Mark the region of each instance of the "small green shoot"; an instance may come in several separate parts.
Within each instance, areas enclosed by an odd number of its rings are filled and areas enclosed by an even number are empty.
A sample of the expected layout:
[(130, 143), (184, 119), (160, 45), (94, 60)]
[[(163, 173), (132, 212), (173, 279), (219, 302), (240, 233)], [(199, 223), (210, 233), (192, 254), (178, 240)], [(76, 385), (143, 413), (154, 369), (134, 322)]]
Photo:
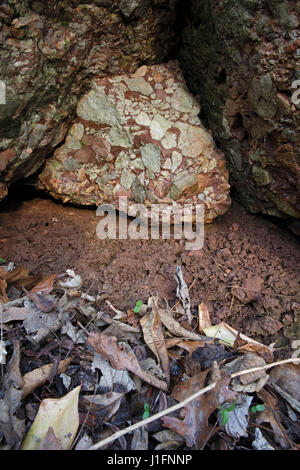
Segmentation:
[(143, 420), (149, 418), (150, 414), (150, 408), (148, 403), (145, 403), (144, 406)]
[(219, 407), (221, 414), (221, 422), (222, 426), (224, 426), (228, 423), (229, 419), (229, 413), (233, 411), (235, 408), (236, 404), (234, 402), (233, 404), (225, 408), (223, 407)]
[(143, 305), (143, 301), (142, 300), (138, 300), (136, 303), (136, 305), (134, 309), (134, 313), (139, 313), (140, 310), (142, 305)]
[(0, 262), (5, 263), (6, 263), (6, 260), (0, 257)]
[(257, 404), (259, 405), (256, 405), (252, 407), (251, 406), (251, 411), (254, 413), (263, 411), (265, 410), (265, 406), (261, 404)]

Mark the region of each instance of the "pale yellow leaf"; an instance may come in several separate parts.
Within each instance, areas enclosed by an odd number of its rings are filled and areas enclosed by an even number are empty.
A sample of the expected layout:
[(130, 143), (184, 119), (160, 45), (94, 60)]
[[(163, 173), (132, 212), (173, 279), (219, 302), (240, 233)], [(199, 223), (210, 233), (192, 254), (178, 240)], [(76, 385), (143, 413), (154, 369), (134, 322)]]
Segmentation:
[(21, 446), (21, 450), (38, 450), (46, 435), (50, 427), (52, 427), (54, 433), (63, 450), (68, 450), (70, 449), (77, 432), (79, 424), (78, 401), (80, 389), (80, 385), (60, 399), (46, 399), (41, 402), (37, 415)]
[(204, 328), (203, 330), (206, 336), (219, 339), (221, 343), (222, 343), (228, 346), (233, 347), (235, 341), (237, 336), (233, 332), (228, 329), (226, 324), (222, 322), (222, 323), (219, 324), (208, 328)]
[(209, 312), (207, 305), (204, 303), (202, 303), (198, 305), (199, 326), (199, 328), (200, 333), (204, 333), (204, 329), (209, 328), (212, 326), (211, 324)]
[(270, 348), (258, 342), (239, 332), (224, 322), (222, 322), (217, 325), (212, 326), (203, 330), (206, 336), (219, 339), (221, 343), (225, 344), (226, 346), (233, 347), (235, 342), (238, 338), (246, 343), (236, 349), (239, 351), (251, 351), (256, 353), (263, 357), (267, 362), (272, 362), (273, 358), (273, 354)]

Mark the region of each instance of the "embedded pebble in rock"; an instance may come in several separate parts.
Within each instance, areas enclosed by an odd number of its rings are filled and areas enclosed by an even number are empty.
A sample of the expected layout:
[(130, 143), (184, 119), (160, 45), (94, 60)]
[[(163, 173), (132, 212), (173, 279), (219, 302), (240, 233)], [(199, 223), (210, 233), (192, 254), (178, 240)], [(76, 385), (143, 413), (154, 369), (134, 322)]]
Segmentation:
[(92, 82), (90, 91), (83, 96), (77, 105), (77, 117), (70, 130), (65, 142), (46, 163), (45, 168), (40, 176), (41, 185), (56, 198), (82, 205), (99, 205), (104, 202), (113, 204), (118, 208), (119, 196), (128, 196), (128, 207), (136, 203), (142, 203), (147, 207), (156, 203), (174, 206), (204, 204), (205, 223), (209, 223), (217, 216), (225, 213), (230, 205), (228, 175), (223, 154), (218, 151), (210, 134), (202, 125), (198, 117), (200, 107), (196, 99), (188, 92), (182, 74), (176, 61), (172, 61), (166, 64), (151, 66), (143, 66), (133, 74), (119, 75), (96, 79)]

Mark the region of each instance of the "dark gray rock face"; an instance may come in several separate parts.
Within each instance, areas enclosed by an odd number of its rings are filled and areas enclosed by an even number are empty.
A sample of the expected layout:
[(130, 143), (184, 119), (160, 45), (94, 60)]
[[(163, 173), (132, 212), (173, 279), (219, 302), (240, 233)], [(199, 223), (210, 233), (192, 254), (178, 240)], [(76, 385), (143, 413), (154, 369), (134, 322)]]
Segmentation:
[(248, 210), (285, 218), (300, 219), (300, 136), (299, 132), (300, 114), (300, 81), (300, 37), (299, 24), (300, 2), (281, 0), (190, 0), (185, 2), (182, 14), (184, 18), (183, 43), (180, 54), (180, 63), (190, 90), (201, 95), (202, 119), (212, 129), (215, 139), (226, 155), (232, 184), (236, 189), (240, 199)]
[[(175, 8), (176, 0), (135, 0), (127, 3), (121, 0), (100, 0), (90, 1), (68, 0), (31, 1), (25, 0), (9, 0), (0, 4), (0, 94), (2, 89), (2, 101), (0, 96), (0, 201), (7, 193), (7, 189), (11, 182), (35, 172), (65, 137), (75, 115), (75, 111), (78, 100), (89, 87), (93, 77), (133, 72), (142, 64), (163, 63), (177, 46), (174, 29), (176, 19)], [(5, 84), (5, 103), (3, 103), (3, 88)]]

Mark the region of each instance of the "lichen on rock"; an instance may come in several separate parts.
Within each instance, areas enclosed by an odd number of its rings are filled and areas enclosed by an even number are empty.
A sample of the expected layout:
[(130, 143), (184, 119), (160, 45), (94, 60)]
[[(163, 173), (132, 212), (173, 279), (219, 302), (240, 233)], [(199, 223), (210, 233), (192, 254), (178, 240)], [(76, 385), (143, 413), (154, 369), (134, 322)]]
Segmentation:
[(202, 125), (198, 116), (200, 109), (198, 102), (187, 90), (181, 71), (176, 60), (164, 64), (140, 67), (134, 74), (126, 74), (94, 79), (90, 90), (80, 100), (77, 106), (77, 116), (64, 143), (47, 162), (40, 176), (41, 183), (54, 197), (82, 205), (99, 205), (103, 203), (112, 203), (118, 208), (118, 196), (128, 196), (129, 204), (142, 203), (147, 207), (154, 203), (172, 205), (188, 205), (205, 204), (205, 222), (211, 222), (216, 216), (224, 213), (230, 205), (228, 175), (223, 154), (217, 150), (212, 136)]

